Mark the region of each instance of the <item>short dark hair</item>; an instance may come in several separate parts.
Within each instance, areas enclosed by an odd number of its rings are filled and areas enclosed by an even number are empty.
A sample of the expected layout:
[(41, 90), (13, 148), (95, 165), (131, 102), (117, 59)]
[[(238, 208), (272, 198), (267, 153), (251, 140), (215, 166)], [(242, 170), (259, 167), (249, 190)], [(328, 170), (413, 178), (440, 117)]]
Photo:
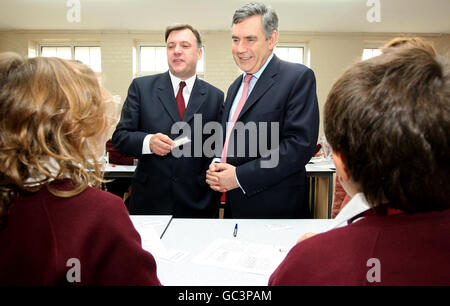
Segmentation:
[(248, 3), (235, 11), (232, 20), (232, 25), (237, 24), (250, 17), (260, 15), (262, 18), (262, 22), (263, 32), (265, 33), (266, 39), (269, 39), (273, 31), (278, 31), (278, 17), (275, 11), (270, 7), (265, 6), (263, 3)]
[(388, 206), (408, 212), (438, 210), (450, 207), (449, 195), (450, 191), (449, 177), (450, 169), (450, 73), (448, 59), (434, 57), (431, 53), (421, 48), (405, 47), (399, 48), (387, 48), (382, 55), (358, 63), (348, 69), (333, 86), (328, 96), (325, 106), (325, 134), (334, 152), (340, 153), (353, 181), (358, 184), (371, 205), (380, 208), (382, 212)]
[(191, 30), (194, 35), (196, 39), (197, 45), (198, 48), (202, 48), (202, 43), (200, 33), (194, 28), (191, 25), (187, 24), (176, 24), (174, 25), (168, 26), (165, 31), (165, 41), (167, 44), (167, 40), (169, 36), (172, 31), (177, 31), (187, 29)]

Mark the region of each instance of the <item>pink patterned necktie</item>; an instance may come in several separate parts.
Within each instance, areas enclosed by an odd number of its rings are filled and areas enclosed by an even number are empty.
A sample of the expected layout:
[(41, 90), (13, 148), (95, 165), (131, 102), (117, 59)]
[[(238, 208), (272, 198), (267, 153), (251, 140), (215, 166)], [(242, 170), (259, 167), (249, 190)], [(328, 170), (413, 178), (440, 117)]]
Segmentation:
[(227, 157), (227, 153), (229, 142), (230, 136), (231, 134), (237, 119), (247, 99), (249, 88), (250, 81), (253, 76), (252, 74), (247, 74), (245, 77), (244, 82), (244, 86), (242, 94), (232, 118), (227, 131), (227, 135), (226, 138), (221, 157), (221, 162), (225, 164)]

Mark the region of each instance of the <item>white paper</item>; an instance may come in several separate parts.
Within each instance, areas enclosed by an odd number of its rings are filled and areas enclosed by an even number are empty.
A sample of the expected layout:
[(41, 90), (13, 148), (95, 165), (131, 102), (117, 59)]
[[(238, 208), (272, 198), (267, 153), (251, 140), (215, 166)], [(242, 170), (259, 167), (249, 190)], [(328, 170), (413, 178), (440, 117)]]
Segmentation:
[(167, 260), (173, 262), (178, 262), (184, 259), (189, 253), (183, 251), (171, 249), (167, 249), (163, 244), (160, 238), (155, 229), (155, 226), (159, 226), (161, 222), (155, 221), (157, 222), (148, 222), (142, 223), (135, 225), (136, 229), (140, 233), (142, 241), (142, 249), (146, 250), (152, 254), (155, 258)]
[(322, 157), (312, 157), (309, 162), (310, 164), (314, 164), (328, 162), (332, 159), (328, 158)]
[(104, 170), (104, 171), (109, 172), (131, 172), (131, 173), (135, 171), (136, 167), (135, 165), (122, 165), (110, 164), (106, 164)]
[(187, 136), (185, 136), (174, 140), (174, 145), (173, 143), (172, 149), (178, 147), (187, 143), (191, 142), (191, 139)]
[(207, 265), (251, 273), (266, 275), (270, 275), (282, 261), (286, 255), (289, 249), (283, 246), (279, 246), (267, 244), (262, 244), (249, 242), (236, 239), (229, 239), (219, 238), (214, 241), (204, 250), (193, 259), (194, 264)]
[(292, 226), (280, 224), (268, 224), (266, 225), (270, 230), (275, 231), (279, 231), (292, 229)]

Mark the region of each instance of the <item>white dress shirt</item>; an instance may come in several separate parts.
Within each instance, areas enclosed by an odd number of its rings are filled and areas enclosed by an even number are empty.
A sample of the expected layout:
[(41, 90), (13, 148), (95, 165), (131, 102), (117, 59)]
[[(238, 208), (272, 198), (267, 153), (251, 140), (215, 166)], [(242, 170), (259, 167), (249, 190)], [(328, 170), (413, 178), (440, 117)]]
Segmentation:
[[(336, 216), (331, 225), (329, 230), (336, 228), (342, 225), (354, 217), (370, 209), (371, 209), (363, 193), (358, 193), (353, 196), (351, 200), (346, 204)], [(355, 220), (354, 222), (358, 221), (364, 217), (362, 217)]]

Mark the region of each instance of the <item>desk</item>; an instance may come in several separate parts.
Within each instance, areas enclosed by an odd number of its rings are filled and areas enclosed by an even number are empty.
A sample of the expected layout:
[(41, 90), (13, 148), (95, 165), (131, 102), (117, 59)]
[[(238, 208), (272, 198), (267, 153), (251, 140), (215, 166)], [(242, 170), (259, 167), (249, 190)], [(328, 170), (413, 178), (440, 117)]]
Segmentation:
[[(190, 286), (266, 286), (271, 273), (266, 275), (242, 272), (228, 269), (194, 263), (192, 260), (210, 244), (218, 238), (235, 239), (256, 243), (279, 245), (283, 245), (290, 249), (303, 234), (309, 232), (314, 232), (318, 233), (327, 230), (333, 220), (325, 219), (269, 219), (265, 220), (259, 219), (183, 219), (173, 218), (161, 241), (166, 248), (185, 251), (189, 254), (181, 261), (176, 263), (156, 258), (158, 276), (163, 285)], [(267, 225), (287, 225), (289, 229), (273, 230)], [(237, 238), (233, 238), (233, 232), (236, 222), (238, 226)], [(145, 220), (146, 216), (141, 219)]]
[[(328, 160), (316, 162), (316, 160), (314, 164), (310, 163), (305, 166), (307, 175), (310, 179), (311, 184), (310, 201), (311, 212), (313, 217), (315, 216), (316, 207), (319, 205), (325, 205), (324, 203), (320, 203), (320, 201), (316, 201), (316, 193), (317, 179), (324, 178), (328, 178), (328, 190), (327, 213), (327, 218), (331, 218), (331, 213), (333, 197), (333, 174), (336, 172), (334, 164), (332, 160)], [(121, 178), (127, 177), (129, 178), (133, 176), (136, 166), (134, 165), (120, 165), (106, 164), (104, 170), (104, 176), (106, 179)]]
[(139, 215), (130, 215), (130, 218), (134, 226), (140, 232), (141, 236), (143, 232), (139, 230), (146, 228), (144, 227), (147, 225), (151, 225), (156, 232), (159, 237), (162, 238), (170, 223), (172, 219), (172, 215), (145, 215), (147, 216)]
[(320, 204), (316, 199), (316, 183), (318, 179), (323, 178), (328, 178), (328, 184), (327, 218), (331, 219), (331, 214), (333, 198), (333, 174), (336, 172), (334, 162), (331, 160), (325, 160), (316, 162), (312, 163), (308, 163), (305, 168), (306, 168), (307, 175), (310, 179), (310, 203), (311, 213), (314, 218), (316, 205)]
[(136, 166), (134, 165), (118, 165), (106, 163), (103, 171), (105, 180), (106, 179), (121, 178), (131, 178), (133, 175), (136, 168)]

